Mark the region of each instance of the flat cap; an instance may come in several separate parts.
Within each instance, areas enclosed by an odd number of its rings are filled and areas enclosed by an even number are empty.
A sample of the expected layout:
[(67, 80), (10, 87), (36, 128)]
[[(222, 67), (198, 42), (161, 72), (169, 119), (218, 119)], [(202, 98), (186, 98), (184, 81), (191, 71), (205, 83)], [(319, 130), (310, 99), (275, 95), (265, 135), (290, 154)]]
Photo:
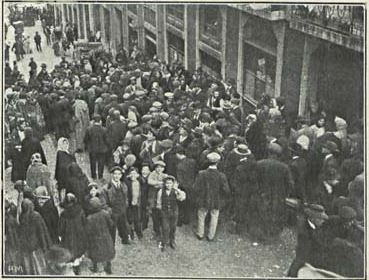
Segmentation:
[(207, 157), (208, 161), (211, 163), (217, 163), (221, 158), (221, 157), (218, 153), (214, 152), (212, 152), (208, 154)]
[(121, 172), (122, 173), (123, 173), (123, 169), (119, 166), (114, 166), (110, 169), (110, 173), (112, 173), (117, 170)]

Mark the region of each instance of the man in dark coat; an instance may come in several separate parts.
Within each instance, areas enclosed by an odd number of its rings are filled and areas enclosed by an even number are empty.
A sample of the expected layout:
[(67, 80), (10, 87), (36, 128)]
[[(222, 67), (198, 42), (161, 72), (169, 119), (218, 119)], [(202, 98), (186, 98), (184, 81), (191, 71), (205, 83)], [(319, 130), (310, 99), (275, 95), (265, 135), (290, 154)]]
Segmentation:
[(220, 207), (221, 209), (221, 200), (224, 195), (228, 195), (230, 191), (228, 183), (225, 175), (217, 170), (217, 164), (220, 160), (221, 156), (214, 152), (210, 152), (207, 156), (210, 165), (206, 170), (202, 170), (197, 176), (194, 184), (195, 192), (197, 197), (198, 215), (198, 226), (196, 235), (198, 239), (203, 239), (205, 234), (205, 220), (206, 216), (210, 211), (210, 224), (207, 239), (210, 241), (214, 240), (216, 232)]
[(103, 178), (104, 165), (106, 154), (108, 150), (108, 142), (106, 128), (103, 127), (101, 117), (100, 115), (95, 115), (93, 119), (94, 122), (92, 126), (87, 129), (84, 139), (84, 141), (86, 148), (89, 153), (90, 161), (91, 177), (96, 180), (96, 164), (98, 168), (98, 178), (101, 179)]
[(114, 166), (110, 171), (112, 175), (112, 179), (104, 188), (104, 194), (106, 201), (107, 205), (112, 209), (112, 217), (114, 224), (111, 232), (113, 241), (115, 243), (116, 230), (118, 229), (118, 232), (123, 244), (129, 244), (128, 233), (129, 227), (127, 217), (127, 189), (126, 185), (121, 182), (121, 180), (123, 173), (122, 169), (118, 166)]
[(74, 111), (72, 106), (69, 101), (65, 96), (63, 91), (59, 91), (59, 96), (60, 100), (56, 103), (55, 107), (56, 129), (56, 138), (64, 137), (68, 138), (71, 131), (71, 125), (72, 119), (74, 115)]
[(307, 164), (305, 159), (302, 155), (302, 148), (299, 144), (295, 143), (294, 142), (292, 146), (291, 144), (290, 150), (292, 154), (292, 158), (289, 163), (289, 167), (291, 171), (292, 176), (294, 183), (294, 197), (296, 197), (300, 199), (305, 201), (307, 199), (306, 194), (306, 184)]
[(287, 212), (285, 206), (285, 200), (290, 194), (293, 188), (293, 180), (288, 166), (280, 161), (279, 158), (282, 153), (282, 149), (277, 143), (270, 143), (268, 148), (269, 154), (268, 158), (263, 160), (258, 161), (257, 165), (258, 184), (259, 182), (258, 190), (251, 198), (252, 207), (255, 207), (254, 216), (250, 221), (250, 233), (262, 241), (266, 241), (274, 238), (278, 236), (282, 230), (286, 222), (287, 216)]
[[(249, 203), (251, 195), (256, 192), (258, 188), (257, 175), (257, 163), (253, 155), (250, 151), (244, 151), (236, 149), (244, 154), (239, 160), (231, 177), (227, 177), (233, 190), (235, 214), (236, 229), (238, 233), (242, 233), (243, 231), (248, 229), (248, 227), (250, 212), (255, 210), (250, 207), (250, 203)], [(241, 146), (240, 148), (245, 148)]]
[(111, 265), (111, 261), (115, 255), (115, 251), (114, 244), (110, 230), (114, 227), (113, 222), (110, 216), (107, 211), (103, 210), (103, 207), (98, 197), (93, 197), (89, 202), (91, 209), (91, 214), (87, 218), (86, 230), (87, 240), (87, 252), (93, 263), (93, 267), (91, 269), (93, 272), (97, 272), (97, 264), (100, 262), (104, 263), (104, 269), (106, 273), (111, 274), (112, 272)]
[(28, 167), (31, 163), (31, 158), (33, 154), (38, 153), (41, 155), (42, 162), (43, 164), (47, 164), (45, 154), (39, 140), (33, 136), (33, 132), (32, 128), (28, 127), (26, 127), (24, 131), (24, 133), (25, 137), (21, 143), (22, 148), (21, 148), (23, 160), (23, 171), (22, 176), (26, 177), (26, 175)]
[(126, 134), (127, 130), (126, 123), (122, 122), (120, 118), (120, 112), (117, 110), (113, 112), (113, 118), (109, 126), (107, 126), (107, 135), (110, 142), (110, 149), (113, 151), (117, 150), (116, 149), (124, 138)]
[(195, 159), (190, 158), (185, 155), (185, 149), (181, 146), (177, 146), (175, 149), (177, 159), (176, 174), (177, 181), (180, 189), (185, 191), (186, 195), (186, 200), (179, 202), (179, 210), (178, 225), (186, 224), (184, 225), (190, 224), (190, 220), (193, 213), (193, 209), (195, 209), (195, 205), (194, 200), (195, 198), (193, 189), (195, 180), (197, 173), (197, 163)]

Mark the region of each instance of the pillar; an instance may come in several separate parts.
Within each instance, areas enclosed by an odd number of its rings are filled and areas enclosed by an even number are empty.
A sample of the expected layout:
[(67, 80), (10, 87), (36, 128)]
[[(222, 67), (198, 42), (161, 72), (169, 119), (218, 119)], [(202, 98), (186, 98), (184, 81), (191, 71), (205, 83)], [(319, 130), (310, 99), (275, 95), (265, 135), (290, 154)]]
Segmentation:
[(243, 91), (244, 73), (244, 40), (243, 35), (244, 31), (244, 27), (247, 23), (249, 16), (244, 13), (243, 11), (239, 11), (239, 24), (238, 31), (239, 29), (238, 38), (238, 52), (237, 73), (237, 91), (242, 95), (243, 95)]
[(222, 68), (222, 72), (224, 72), (224, 75), (222, 75), (225, 80), (230, 78), (237, 79), (237, 71), (238, 69), (237, 64), (239, 60), (238, 50), (239, 30), (239, 21), (240, 15), (239, 10), (232, 8), (227, 7), (226, 10), (227, 14), (226, 15), (224, 27), (225, 27), (224, 34), (223, 58)]
[(165, 5), (163, 4), (159, 4), (157, 5), (156, 16), (156, 28), (157, 32), (156, 37), (156, 45), (157, 49), (156, 53), (157, 53), (159, 59), (163, 61), (168, 61), (168, 49), (167, 42), (166, 21), (166, 12)]
[(275, 86), (274, 97), (279, 97), (281, 94), (282, 73), (283, 67), (283, 63), (284, 49), (285, 41), (286, 23), (283, 21), (278, 21), (273, 24), (273, 29), (275, 36), (277, 40), (277, 50), (276, 67), (275, 82)]
[(80, 12), (80, 10), (79, 5), (81, 4), (74, 4), (72, 10), (73, 12), (75, 7), (77, 11), (77, 22), (74, 23), (77, 24), (78, 28), (78, 39), (82, 39), (82, 28), (80, 23), (81, 23), (80, 19), (82, 16)]
[(195, 20), (196, 24), (195, 37), (196, 45), (195, 43), (196, 59), (196, 69), (200, 67), (201, 66), (200, 55), (199, 41), (200, 39), (200, 6), (198, 5), (195, 6), (196, 12)]
[(312, 86), (316, 85), (316, 79), (314, 79), (316, 74), (312, 69), (312, 55), (314, 51), (318, 48), (319, 44), (318, 40), (305, 35), (304, 49), (303, 54), (303, 58), (301, 74), (300, 85), (299, 105), (298, 112), (299, 116), (305, 116), (307, 112), (306, 111), (307, 106), (306, 102), (309, 95), (309, 92)]
[(83, 21), (82, 19), (83, 25), (83, 30), (84, 36), (80, 38), (83, 39), (87, 41), (88, 41), (87, 29), (86, 18), (86, 12), (85, 5), (88, 5), (86, 4), (80, 4), (82, 8), (82, 16), (81, 14)]
[(128, 56), (129, 52), (129, 29), (128, 12), (128, 8), (127, 4), (123, 4), (125, 5), (122, 5), (122, 15), (123, 19), (122, 21), (123, 27), (122, 26), (123, 35), (122, 33), (123, 39), (123, 46)]
[(109, 29), (111, 41), (110, 42), (110, 46), (113, 56), (114, 57), (115, 57), (117, 48), (117, 37), (119, 34), (118, 28), (117, 18), (116, 14), (114, 10), (114, 5), (108, 5), (110, 16), (109, 22), (110, 24)]
[(66, 23), (67, 22), (66, 18), (65, 9), (64, 7), (66, 7), (66, 4), (61, 4), (62, 18), (62, 31), (66, 31), (63, 29), (65, 29)]
[(184, 13), (184, 46), (185, 56), (185, 68), (192, 72), (196, 69), (197, 49), (197, 35), (198, 37), (197, 30), (198, 23), (197, 10), (197, 6), (190, 4), (185, 4)]
[(142, 4), (138, 4), (137, 7), (137, 26), (138, 42), (138, 46), (141, 50), (145, 50), (145, 39), (144, 20), (144, 5)]
[[(93, 10), (93, 4), (85, 4), (88, 5), (89, 19), (90, 23), (90, 27), (91, 31), (95, 34), (96, 31), (95, 26), (95, 22)], [(87, 38), (88, 40), (88, 37)]]
[(105, 28), (104, 13), (104, 5), (100, 5), (98, 6), (99, 8), (100, 19), (100, 23), (101, 31), (100, 29), (101, 37), (101, 41), (105, 46), (106, 42)]
[(220, 9), (222, 21), (221, 22), (222, 27), (221, 36), (221, 76), (223, 80), (225, 79), (226, 71), (226, 42), (227, 22), (227, 8), (225, 7), (223, 7)]

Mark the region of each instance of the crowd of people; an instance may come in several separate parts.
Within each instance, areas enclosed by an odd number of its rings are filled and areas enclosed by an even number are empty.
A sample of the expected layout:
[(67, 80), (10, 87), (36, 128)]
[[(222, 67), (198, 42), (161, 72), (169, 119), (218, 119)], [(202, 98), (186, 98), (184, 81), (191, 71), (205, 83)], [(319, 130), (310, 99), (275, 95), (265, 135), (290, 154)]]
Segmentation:
[[(166, 64), (155, 57), (148, 59), (135, 48), (135, 54), (128, 57), (123, 49), (114, 57), (102, 49), (95, 50), (80, 60), (69, 61), (62, 56), (60, 63), (50, 70), (42, 63), (40, 72), (35, 61), (30, 67), (33, 74), (27, 82), (16, 68), (7, 64), (5, 98), (5, 147), (6, 167), (12, 167), (11, 180), (19, 194), (17, 205), (7, 201), (6, 206), (6, 262), (25, 265), (25, 274), (45, 274), (46, 261), (49, 274), (62, 274), (69, 263), (78, 276), (81, 256), (88, 256), (93, 262), (91, 270), (96, 272), (98, 263), (103, 263), (105, 272), (112, 273), (111, 261), (115, 255), (116, 230), (123, 244), (129, 244), (135, 238), (142, 239), (151, 219), (153, 233), (162, 251), (176, 248), (176, 226), (196, 226), (195, 238), (211, 242), (216, 239), (218, 221), (236, 223), (236, 232), (258, 242), (274, 242), (285, 227), (295, 225), (297, 229), (297, 251), (288, 275), (297, 276), (300, 268), (306, 263), (350, 277), (363, 276), (364, 177), (363, 168), (363, 123), (359, 120), (349, 125), (341, 116), (332, 116), (322, 110), (311, 114), (311, 119), (291, 116), (283, 96), (276, 99), (264, 95), (255, 108), (247, 105), (235, 88), (234, 80), (223, 81), (210, 77), (200, 68), (191, 73), (178, 63)], [(41, 143), (46, 134), (54, 137), (57, 147), (55, 177), (57, 183), (54, 185)], [(83, 170), (76, 160), (75, 154), (88, 152), (91, 170)], [(298, 202), (292, 211), (286, 204), (286, 198), (296, 198)], [(104, 176), (107, 169), (111, 173), (108, 181)]]

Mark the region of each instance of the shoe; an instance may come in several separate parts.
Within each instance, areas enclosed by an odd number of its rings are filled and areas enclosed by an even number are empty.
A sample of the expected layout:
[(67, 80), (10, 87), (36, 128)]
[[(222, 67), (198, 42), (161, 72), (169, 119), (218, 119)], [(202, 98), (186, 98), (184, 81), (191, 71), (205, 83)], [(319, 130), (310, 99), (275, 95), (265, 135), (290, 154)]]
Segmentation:
[(162, 252), (165, 251), (165, 247), (163, 243), (161, 242), (159, 242), (158, 248), (161, 249)]
[(122, 242), (121, 243), (125, 245), (129, 245), (132, 243), (128, 240), (122, 240)]
[(170, 242), (170, 246), (172, 249), (176, 249), (176, 244), (173, 240), (173, 242)]
[(206, 237), (207, 241), (210, 242), (214, 242), (214, 239), (210, 239), (209, 237)]
[(75, 275), (80, 275), (80, 266), (73, 266), (73, 271)]
[(203, 240), (203, 237), (200, 237), (196, 232), (195, 235), (198, 240)]
[(104, 269), (105, 273), (109, 275), (113, 274), (112, 273), (111, 264), (109, 264), (105, 266)]

